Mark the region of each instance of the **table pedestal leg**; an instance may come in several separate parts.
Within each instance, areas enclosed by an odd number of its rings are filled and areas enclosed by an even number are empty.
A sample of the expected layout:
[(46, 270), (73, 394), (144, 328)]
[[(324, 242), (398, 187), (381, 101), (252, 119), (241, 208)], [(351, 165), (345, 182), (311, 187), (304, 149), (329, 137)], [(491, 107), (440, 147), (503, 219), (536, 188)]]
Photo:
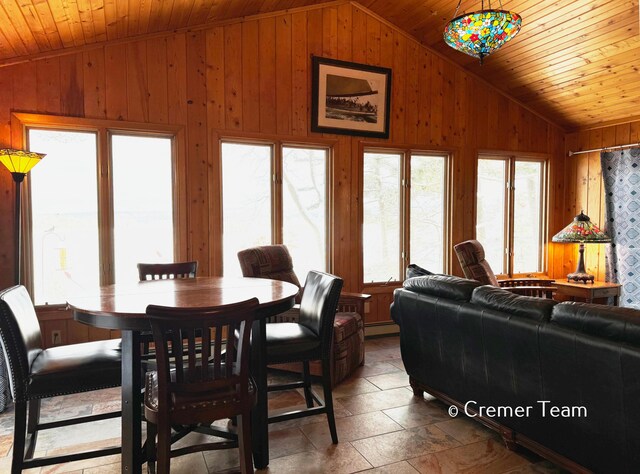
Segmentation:
[(142, 450), (141, 445), (142, 439), (141, 426), (142, 422), (141, 395), (141, 370), (140, 337), (139, 332), (122, 330), (122, 337), (122, 452), (121, 467), (122, 473), (140, 474), (142, 467)]
[(266, 322), (264, 317), (259, 320), (254, 322), (252, 329), (252, 339), (253, 343), (251, 349), (252, 374), (256, 383), (257, 399), (257, 403), (255, 407), (252, 411), (252, 446), (255, 468), (258, 469), (263, 469), (267, 467), (269, 463), (268, 424), (268, 411), (266, 349)]

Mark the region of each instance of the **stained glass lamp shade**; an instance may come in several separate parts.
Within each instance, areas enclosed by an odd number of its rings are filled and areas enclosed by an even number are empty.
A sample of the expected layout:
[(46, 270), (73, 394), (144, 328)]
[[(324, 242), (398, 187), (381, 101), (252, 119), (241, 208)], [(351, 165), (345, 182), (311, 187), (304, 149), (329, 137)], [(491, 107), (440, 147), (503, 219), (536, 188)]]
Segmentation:
[(583, 282), (594, 281), (594, 276), (585, 272), (584, 257), (584, 243), (607, 243), (611, 242), (611, 238), (596, 225), (590, 221), (590, 218), (581, 211), (579, 215), (575, 217), (573, 221), (554, 236), (551, 241), (562, 243), (580, 243), (578, 265), (576, 271), (567, 275), (569, 281)]
[(26, 175), (45, 155), (44, 154), (14, 149), (0, 149), (0, 161), (11, 173), (16, 186), (15, 197), (15, 219), (14, 217), (15, 225), (14, 232), (15, 240), (14, 244), (15, 248), (15, 283), (20, 285), (21, 281), (20, 263), (21, 259), (21, 203), (20, 186)]
[(44, 154), (13, 149), (0, 149), (0, 161), (12, 174), (15, 181), (21, 182), (26, 174), (45, 156)]
[(521, 29), (522, 19), (518, 13), (502, 10), (482, 10), (456, 17), (447, 24), (444, 33), (444, 41), (451, 47), (466, 54), (480, 59), (482, 65), (483, 58), (491, 54), (514, 37)]

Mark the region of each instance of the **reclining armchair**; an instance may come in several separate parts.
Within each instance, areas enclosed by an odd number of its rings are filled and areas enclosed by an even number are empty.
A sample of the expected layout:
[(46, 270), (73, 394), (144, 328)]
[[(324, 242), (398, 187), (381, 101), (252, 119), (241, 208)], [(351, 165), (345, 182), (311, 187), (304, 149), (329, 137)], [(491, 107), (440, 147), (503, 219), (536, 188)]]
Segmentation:
[(498, 280), (485, 258), (485, 252), (481, 243), (476, 240), (468, 240), (455, 245), (454, 249), (466, 278), (478, 281), (485, 285), (490, 285), (504, 288), (516, 294), (535, 297), (552, 298), (556, 289), (552, 284), (556, 281), (552, 279), (540, 279), (534, 278)]

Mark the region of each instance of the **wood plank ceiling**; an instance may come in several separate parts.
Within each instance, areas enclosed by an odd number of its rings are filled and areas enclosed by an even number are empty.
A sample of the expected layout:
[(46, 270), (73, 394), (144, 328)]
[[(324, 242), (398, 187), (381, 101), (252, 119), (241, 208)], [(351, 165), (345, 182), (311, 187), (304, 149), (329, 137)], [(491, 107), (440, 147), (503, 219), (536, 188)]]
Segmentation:
[[(569, 130), (628, 120), (640, 116), (640, 42), (638, 0), (503, 0), (504, 8), (521, 13), (524, 25), (519, 35), (480, 65), (478, 61), (446, 46), (442, 40), (442, 31), (455, 12), (458, 0), (359, 0), (360, 4), (407, 32), (421, 42), (481, 77), (550, 120)], [(312, 0), (0, 0), (0, 65), (33, 58), (53, 51), (205, 24), (211, 22), (320, 3)], [(479, 10), (480, 0), (462, 0), (460, 11)], [(499, 6), (499, 1), (493, 1), (493, 7)]]

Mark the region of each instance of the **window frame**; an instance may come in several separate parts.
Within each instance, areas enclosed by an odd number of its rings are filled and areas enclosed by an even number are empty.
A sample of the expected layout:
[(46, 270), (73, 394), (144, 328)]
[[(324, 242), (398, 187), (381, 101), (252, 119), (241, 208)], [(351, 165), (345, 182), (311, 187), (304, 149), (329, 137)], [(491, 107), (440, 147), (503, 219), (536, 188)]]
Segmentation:
[[(475, 220), (474, 231), (474, 239), (477, 226), (477, 209), (478, 203), (477, 199), (478, 175), (477, 171), (479, 160), (488, 160), (501, 161), (505, 163), (505, 179), (504, 188), (506, 192), (506, 205), (503, 212), (504, 218), (504, 240), (507, 246), (503, 251), (503, 266), (508, 272), (495, 274), (498, 279), (513, 278), (540, 277), (546, 276), (548, 269), (548, 248), (549, 162), (549, 156), (545, 154), (529, 153), (512, 153), (496, 151), (482, 151), (478, 152), (476, 161), (475, 198), (476, 205), (474, 211)], [(515, 226), (514, 222), (515, 212), (515, 182), (516, 162), (535, 162), (541, 164), (541, 174), (540, 193), (541, 197), (539, 227), (540, 231), (539, 250), (539, 271), (514, 273), (513, 269), (514, 261), (514, 244)]]
[[(376, 287), (400, 285), (404, 279), (405, 270), (411, 259), (410, 239), (411, 219), (410, 213), (411, 207), (411, 160), (413, 156), (437, 156), (444, 159), (444, 195), (443, 226), (444, 230), (443, 241), (443, 273), (449, 273), (451, 266), (451, 241), (452, 231), (451, 226), (452, 218), (451, 214), (452, 206), (452, 171), (454, 153), (450, 150), (438, 150), (415, 147), (386, 147), (368, 143), (362, 143), (360, 153), (361, 163), (359, 167), (360, 184), (359, 189), (359, 198), (362, 203), (359, 210), (360, 250), (359, 280), (367, 292)], [(400, 181), (399, 185), (400, 197), (400, 233), (399, 266), (398, 273), (401, 278), (397, 281), (364, 281), (364, 165), (366, 153), (400, 154)]]
[[(172, 161), (172, 183), (174, 259), (184, 261), (187, 257), (187, 205), (186, 192), (185, 153), (186, 147), (184, 126), (109, 120), (22, 113), (12, 113), (12, 135), (17, 147), (26, 149), (29, 145), (29, 129), (95, 133), (96, 137), (98, 223), (99, 261), (99, 277), (100, 285), (113, 284), (115, 280), (113, 211), (111, 139), (113, 135), (147, 136), (167, 138), (171, 139)], [(21, 189), (21, 197), (25, 204), (22, 209), (22, 221), (23, 249), (32, 249), (31, 181), (27, 179)], [(31, 251), (24, 251), (21, 262), (25, 285), (32, 293), (34, 275)], [(38, 307), (50, 307), (65, 306), (59, 304), (45, 304)]]
[(283, 244), (284, 223), (283, 204), (283, 148), (299, 148), (324, 150), (326, 154), (326, 163), (325, 168), (326, 178), (325, 201), (325, 239), (326, 245), (325, 264), (327, 273), (333, 270), (333, 241), (331, 237), (333, 233), (333, 173), (335, 140), (309, 139), (287, 137), (283, 138), (267, 137), (259, 134), (229, 135), (215, 133), (213, 138), (217, 143), (215, 160), (217, 173), (213, 177), (214, 182), (212, 187), (215, 193), (212, 197), (212, 202), (220, 203), (215, 208), (213, 219), (217, 226), (220, 239), (215, 240), (211, 238), (210, 243), (213, 250), (213, 266), (214, 274), (223, 275), (224, 261), (223, 235), (224, 227), (223, 204), (223, 189), (222, 148), (224, 143), (229, 143), (262, 146), (270, 146), (271, 150), (271, 244)]

